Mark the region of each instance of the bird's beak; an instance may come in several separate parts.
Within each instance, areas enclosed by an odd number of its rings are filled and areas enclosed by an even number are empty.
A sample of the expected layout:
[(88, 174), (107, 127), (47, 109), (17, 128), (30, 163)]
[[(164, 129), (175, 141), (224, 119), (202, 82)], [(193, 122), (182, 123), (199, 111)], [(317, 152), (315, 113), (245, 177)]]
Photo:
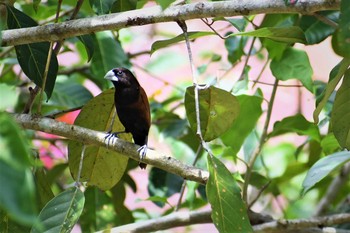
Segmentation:
[(108, 71), (104, 77), (105, 79), (113, 81), (119, 81), (118, 77), (117, 77), (113, 71), (114, 70), (109, 70), (111, 71)]

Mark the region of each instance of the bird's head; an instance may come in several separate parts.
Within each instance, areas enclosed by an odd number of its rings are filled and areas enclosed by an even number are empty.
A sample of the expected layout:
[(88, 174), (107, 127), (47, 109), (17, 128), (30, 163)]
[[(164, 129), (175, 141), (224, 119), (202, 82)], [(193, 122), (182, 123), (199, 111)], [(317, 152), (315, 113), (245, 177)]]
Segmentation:
[(113, 82), (114, 86), (127, 86), (125, 87), (134, 86), (139, 86), (138, 82), (132, 73), (128, 69), (124, 68), (115, 68), (109, 71), (108, 71), (104, 77), (104, 78)]

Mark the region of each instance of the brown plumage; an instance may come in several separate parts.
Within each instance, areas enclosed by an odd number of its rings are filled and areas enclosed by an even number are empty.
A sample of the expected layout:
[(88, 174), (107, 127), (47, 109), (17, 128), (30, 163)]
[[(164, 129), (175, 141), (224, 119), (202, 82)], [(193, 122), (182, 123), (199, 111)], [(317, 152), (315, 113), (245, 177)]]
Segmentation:
[[(115, 88), (115, 107), (120, 121), (125, 128), (125, 133), (131, 133), (135, 144), (141, 146), (138, 150), (141, 161), (146, 155), (149, 129), (151, 124), (150, 113), (150, 108), (147, 96), (144, 90), (140, 85), (134, 75), (126, 68), (116, 68), (111, 70), (105, 75), (105, 79), (111, 80)], [(140, 168), (145, 169), (147, 165), (140, 162), (139, 164)], [(117, 134), (122, 132), (112, 133), (113, 136), (117, 136)]]

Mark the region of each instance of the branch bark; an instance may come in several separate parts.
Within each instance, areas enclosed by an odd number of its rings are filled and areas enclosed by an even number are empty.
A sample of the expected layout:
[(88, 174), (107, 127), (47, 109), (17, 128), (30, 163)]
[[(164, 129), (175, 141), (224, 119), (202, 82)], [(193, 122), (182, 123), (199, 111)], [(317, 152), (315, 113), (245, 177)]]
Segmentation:
[[(279, 220), (254, 226), (254, 232), (259, 233), (267, 233), (288, 232), (342, 232), (340, 231), (323, 231), (324, 227), (332, 226), (337, 224), (348, 223), (350, 222), (350, 214), (336, 214), (334, 215), (326, 216), (322, 217), (318, 217), (307, 219), (283, 220)], [(344, 232), (348, 232), (347, 230)]]
[(230, 17), (241, 15), (247, 15), (275, 13), (290, 13), (311, 14), (318, 11), (329, 10), (338, 10), (340, 6), (340, 0), (299, 0), (295, 5), (286, 5), (284, 0), (261, 0), (257, 1), (245, 0), (232, 0), (230, 1), (206, 2), (199, 2), (183, 5), (171, 6), (163, 11), (159, 6), (152, 7), (119, 13), (104, 15), (88, 18), (72, 20), (65, 22), (34, 27), (9, 30), (2, 31), (2, 46), (18, 45), (46, 41), (58, 41), (63, 39), (105, 30), (116, 30), (127, 27), (166, 22), (174, 22), (180, 20), (186, 20), (198, 18), (206, 18), (218, 16)]
[[(145, 221), (133, 223), (117, 227), (110, 229), (110, 233), (127, 232), (137, 233), (146, 232), (151, 232), (184, 226), (207, 223), (212, 223), (211, 215), (212, 211), (210, 210), (197, 210), (195, 211), (187, 211), (175, 212), (165, 216)], [(249, 211), (248, 214), (252, 225), (272, 221), (272, 219), (270, 216), (264, 215)], [(103, 233), (105, 231), (100, 231), (96, 233)]]
[[(82, 127), (68, 124), (54, 120), (49, 118), (33, 116), (28, 114), (14, 114), (15, 119), (23, 128), (35, 130), (57, 135), (86, 144), (91, 144), (105, 147), (118, 152), (135, 160), (139, 161), (138, 146), (134, 144), (118, 138), (113, 144), (108, 146), (105, 139), (106, 133), (89, 129)], [(148, 150), (146, 158), (142, 162), (152, 165), (169, 172), (180, 176), (185, 179), (197, 182), (205, 185), (210, 174), (208, 172), (185, 164), (178, 160), (170, 156), (163, 155), (152, 150)]]

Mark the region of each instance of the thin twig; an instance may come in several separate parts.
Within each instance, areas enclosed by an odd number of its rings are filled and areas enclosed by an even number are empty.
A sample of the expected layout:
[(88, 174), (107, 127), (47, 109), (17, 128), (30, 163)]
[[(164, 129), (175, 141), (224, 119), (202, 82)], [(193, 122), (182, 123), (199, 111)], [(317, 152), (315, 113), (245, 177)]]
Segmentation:
[(48, 74), (50, 65), (51, 57), (53, 50), (52, 51), (53, 43), (54, 42), (50, 42), (49, 51), (48, 50), (48, 55), (44, 72), (42, 83), (42, 88), (40, 90), (39, 101), (37, 109), (37, 114), (41, 115), (41, 109), (43, 96), (43, 92), (45, 91), (47, 79)]
[(59, 116), (64, 114), (78, 110), (79, 110), (84, 106), (79, 106), (77, 107), (76, 107), (69, 109), (64, 110), (54, 113), (47, 115), (45, 117), (54, 119)]
[[(175, 211), (178, 211), (180, 207), (184, 193), (187, 181), (185, 179), (182, 184), (181, 191), (180, 189), (180, 194), (177, 204), (175, 208)], [(201, 154), (202, 148), (203, 150), (202, 144), (199, 144), (198, 148), (197, 149), (195, 159), (193, 163), (192, 162), (192, 166), (195, 166)]]
[(86, 146), (87, 145), (83, 144), (81, 155), (81, 157), (79, 163), (78, 174), (76, 180), (76, 184), (78, 187), (80, 179), (83, 166), (83, 162), (86, 148)]
[(259, 144), (258, 148), (251, 159), (249, 163), (249, 166), (245, 174), (244, 180), (243, 191), (243, 199), (247, 204), (247, 195), (248, 187), (255, 162), (257, 158), (260, 154), (267, 138), (269, 124), (271, 117), (272, 110), (278, 86), (278, 79), (276, 79), (273, 88), (268, 106), (266, 118), (262, 134), (260, 138)]
[[(254, 83), (254, 85), (257, 84), (261, 84), (269, 86), (274, 86), (274, 84), (260, 81), (254, 80), (249, 80), (249, 81)], [(304, 86), (301, 85), (294, 85), (282, 84), (278, 84), (279, 87), (290, 87), (299, 88)]]
[(336, 29), (338, 28), (338, 24), (335, 22), (331, 20), (325, 16), (320, 14), (316, 12), (311, 15), (317, 18), (317, 19), (330, 26)]
[(201, 21), (207, 25), (218, 37), (224, 40), (228, 38), (228, 36), (222, 36), (220, 33), (216, 31), (216, 29), (212, 27), (212, 24), (214, 23), (210, 23), (206, 20), (208, 19), (204, 20), (202, 17), (201, 20)]
[(247, 55), (246, 58), (241, 74), (238, 80), (239, 81), (243, 80), (244, 79), (245, 69), (247, 65), (250, 58), (251, 54), (253, 50), (256, 39), (256, 37), (254, 37), (251, 44)]
[(270, 59), (267, 59), (257, 78), (254, 82), (253, 86), (252, 87), (253, 89), (258, 82), (259, 84), (259, 81), (262, 76), (262, 75), (266, 68), (269, 63)]

